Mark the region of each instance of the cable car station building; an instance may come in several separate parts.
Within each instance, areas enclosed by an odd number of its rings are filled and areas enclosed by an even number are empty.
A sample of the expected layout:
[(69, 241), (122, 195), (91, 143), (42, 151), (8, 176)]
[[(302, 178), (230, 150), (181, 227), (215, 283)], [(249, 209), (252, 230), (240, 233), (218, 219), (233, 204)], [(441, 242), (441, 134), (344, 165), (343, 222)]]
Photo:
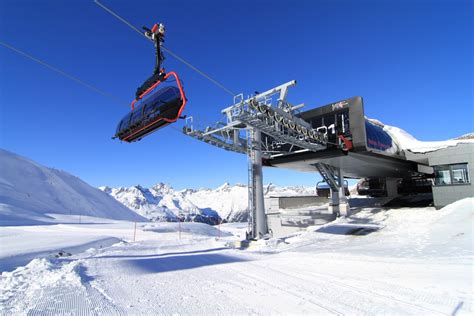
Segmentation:
[[(241, 94), (234, 97), (233, 105), (222, 110), (226, 119), (213, 126), (199, 128), (192, 117), (187, 118), (183, 132), (187, 135), (222, 149), (248, 155), (250, 234), (249, 239), (259, 239), (271, 232), (274, 236), (290, 232), (287, 228), (296, 222), (294, 218), (307, 217), (306, 226), (332, 220), (337, 216), (348, 216), (350, 209), (345, 192), (344, 179), (377, 178), (383, 180), (387, 201), (399, 195), (400, 183), (404, 183), (405, 193), (416, 192), (420, 183), (424, 184), (433, 193), (434, 205), (438, 208), (465, 197), (474, 197), (474, 192), (471, 177), (474, 172), (474, 140), (468, 139), (454, 141), (422, 151), (410, 151), (379, 122), (365, 117), (362, 97), (355, 97), (302, 112), (303, 104), (293, 105), (287, 101), (288, 89), (296, 85), (295, 80), (266, 91), (246, 98)], [(309, 197), (277, 197), (264, 201), (262, 166), (290, 169), (299, 171), (319, 173), (330, 189), (330, 198), (313, 196)], [(325, 212), (313, 212), (310, 207), (319, 208), (326, 204)], [(284, 218), (293, 212), (290, 220)], [(292, 211), (300, 209), (297, 214)], [(301, 227), (305, 225), (292, 225)]]
[(428, 165), (433, 168), (434, 182), (432, 189), (434, 204), (437, 208), (440, 208), (461, 199), (469, 197), (474, 197), (474, 186), (472, 183), (472, 176), (474, 173), (474, 142), (469, 142), (463, 143), (461, 142), (456, 145), (438, 149), (433, 151), (422, 154), (417, 154), (409, 153), (408, 158)]

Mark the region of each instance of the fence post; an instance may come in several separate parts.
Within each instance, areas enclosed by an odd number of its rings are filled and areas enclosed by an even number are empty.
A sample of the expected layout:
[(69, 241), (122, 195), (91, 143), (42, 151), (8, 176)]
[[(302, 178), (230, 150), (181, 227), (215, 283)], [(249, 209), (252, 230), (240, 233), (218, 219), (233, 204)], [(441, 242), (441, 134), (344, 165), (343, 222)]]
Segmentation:
[(135, 220), (134, 225), (134, 235), (133, 240), (135, 243), (136, 239), (136, 230), (137, 224)]

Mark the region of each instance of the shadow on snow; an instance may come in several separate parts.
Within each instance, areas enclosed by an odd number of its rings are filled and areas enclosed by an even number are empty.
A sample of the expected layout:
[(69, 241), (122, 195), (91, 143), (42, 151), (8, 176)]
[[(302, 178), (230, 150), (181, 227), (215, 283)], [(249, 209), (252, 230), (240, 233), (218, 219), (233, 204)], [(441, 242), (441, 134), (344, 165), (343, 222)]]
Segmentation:
[(248, 260), (240, 257), (218, 253), (212, 253), (229, 248), (215, 248), (211, 249), (184, 252), (166, 253), (154, 255), (146, 255), (142, 256), (138, 255), (126, 256), (106, 256), (93, 259), (109, 258), (122, 259), (123, 264), (128, 266), (132, 269), (144, 273), (159, 273), (193, 269), (201, 267), (248, 261)]

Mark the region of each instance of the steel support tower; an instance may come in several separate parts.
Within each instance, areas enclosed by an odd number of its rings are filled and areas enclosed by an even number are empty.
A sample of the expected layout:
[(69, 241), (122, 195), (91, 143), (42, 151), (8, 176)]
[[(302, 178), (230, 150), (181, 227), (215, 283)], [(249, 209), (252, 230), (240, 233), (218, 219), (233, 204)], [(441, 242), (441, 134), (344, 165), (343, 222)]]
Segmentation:
[[(326, 150), (327, 146), (327, 135), (315, 129), (307, 122), (297, 116), (299, 110), (304, 104), (294, 106), (287, 101), (288, 89), (296, 85), (296, 81), (293, 80), (262, 93), (257, 93), (246, 98), (241, 94), (234, 97), (233, 104), (221, 111), (225, 118), (212, 126), (201, 128), (197, 127), (192, 117), (187, 118), (183, 130), (185, 134), (207, 143), (229, 151), (248, 154), (249, 167), (248, 173), (249, 181), (248, 190), (249, 206), (249, 226), (248, 239), (259, 239), (265, 237), (268, 232), (264, 203), (262, 163), (263, 159), (292, 154), (298, 152)], [(344, 197), (344, 186), (342, 176), (340, 172), (327, 165), (321, 166), (315, 165), (330, 186), (333, 198), (334, 211), (339, 213), (339, 196)]]

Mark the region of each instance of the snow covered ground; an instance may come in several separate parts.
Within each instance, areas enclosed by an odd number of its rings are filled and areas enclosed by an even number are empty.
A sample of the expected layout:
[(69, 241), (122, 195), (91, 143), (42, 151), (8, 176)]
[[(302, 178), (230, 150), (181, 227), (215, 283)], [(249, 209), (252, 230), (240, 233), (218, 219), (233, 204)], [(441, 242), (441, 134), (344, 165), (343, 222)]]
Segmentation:
[[(246, 223), (232, 223), (215, 226), (191, 222), (148, 222), (104, 192), (91, 187), (79, 179), (65, 172), (49, 168), (0, 149), (0, 315), (33, 314), (253, 314), (434, 314), (469, 315), (473, 314), (473, 222), (474, 198), (464, 199), (439, 210), (432, 208), (410, 208), (382, 209), (368, 199), (353, 200), (354, 214), (322, 226), (309, 227), (307, 231), (280, 239), (275, 238), (253, 243), (246, 249), (237, 249), (231, 246), (245, 237)], [(175, 210), (187, 209), (191, 212), (210, 212), (219, 209), (223, 217), (246, 211), (246, 190), (244, 186), (225, 186), (212, 190), (207, 189), (175, 191), (163, 184), (149, 189), (138, 188), (119, 192), (127, 200), (154, 211), (155, 205), (175, 216)], [(288, 188), (281, 189), (269, 187), (269, 192), (286, 193)], [(292, 194), (301, 193), (304, 189), (296, 188)]]
[[(2, 263), (15, 255), (50, 250), (49, 254), (43, 255), (18, 268), (5, 270), (0, 276), (0, 314), (6, 314), (265, 314), (370, 314), (473, 315), (473, 198), (459, 201), (440, 210), (425, 208), (383, 209), (372, 207), (363, 208), (349, 218), (341, 219), (323, 226), (314, 226), (303, 232), (284, 239), (273, 239), (258, 242), (243, 250), (229, 247), (230, 242), (244, 235), (246, 225), (242, 223), (223, 224), (219, 227), (196, 223), (138, 223), (134, 242), (134, 223), (86, 218), (84, 223), (72, 223), (73, 218), (64, 217), (65, 224), (42, 226), (2, 227), (0, 259)], [(57, 248), (72, 254), (57, 257)], [(88, 244), (92, 240), (100, 241), (94, 245)]]

